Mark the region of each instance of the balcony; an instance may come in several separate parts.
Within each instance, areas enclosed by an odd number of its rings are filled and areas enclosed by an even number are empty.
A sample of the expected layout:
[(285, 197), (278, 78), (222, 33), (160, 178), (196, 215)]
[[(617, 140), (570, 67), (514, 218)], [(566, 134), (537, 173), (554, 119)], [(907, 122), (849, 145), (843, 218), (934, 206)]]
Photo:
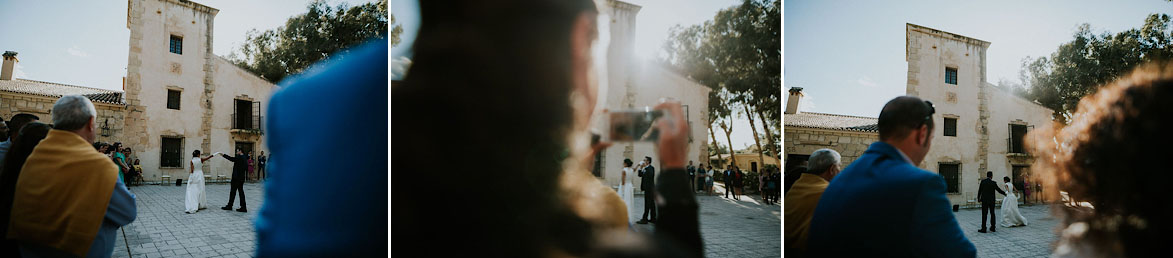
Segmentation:
[(230, 130), (231, 133), (263, 135), (264, 133), (262, 125), (263, 116), (249, 114), (245, 116), (238, 116), (238, 114), (232, 114), (232, 126)]

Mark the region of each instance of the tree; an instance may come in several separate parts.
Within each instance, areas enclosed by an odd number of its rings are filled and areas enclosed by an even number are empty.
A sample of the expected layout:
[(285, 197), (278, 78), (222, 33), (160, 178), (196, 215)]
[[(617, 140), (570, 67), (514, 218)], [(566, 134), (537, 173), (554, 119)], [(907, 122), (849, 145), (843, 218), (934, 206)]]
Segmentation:
[[(279, 82), (288, 75), (300, 73), (313, 64), (334, 54), (345, 53), (347, 48), (373, 39), (388, 37), (388, 1), (384, 0), (350, 7), (345, 2), (334, 7), (321, 0), (308, 4), (306, 13), (289, 18), (284, 25), (275, 29), (260, 31), (254, 29), (248, 32), (245, 43), (238, 49), (240, 53), (234, 53), (229, 56), (229, 60), (241, 67), (271, 82)], [(398, 44), (402, 26), (396, 26), (392, 31), (391, 44)]]
[(388, 18), (389, 24), (393, 25), (392, 26), (389, 35), (389, 39), (390, 47), (394, 47), (401, 43), (400, 34), (404, 31), (401, 25), (397, 24), (394, 15), (389, 15)]
[(1026, 58), (1020, 72), (1023, 82), (1028, 87), (1028, 98), (1056, 111), (1056, 120), (1066, 121), (1075, 110), (1078, 102), (1082, 97), (1094, 92), (1104, 85), (1127, 73), (1139, 65), (1147, 62), (1168, 60), (1173, 57), (1173, 33), (1170, 29), (1171, 20), (1168, 14), (1151, 14), (1145, 20), (1144, 26), (1139, 29), (1131, 29), (1114, 34), (1106, 32), (1098, 35), (1092, 33), (1089, 24), (1082, 24), (1073, 35), (1073, 40), (1063, 44), (1049, 57)]
[[(756, 110), (768, 140), (767, 145), (771, 151), (776, 146), (771, 128), (780, 128), (780, 115), (776, 108), (780, 106), (781, 80), (781, 50), (780, 1), (758, 0), (743, 0), (742, 4), (719, 11), (712, 20), (688, 27), (675, 27), (671, 30), (669, 40), (663, 44), (664, 54), (659, 60), (692, 79), (715, 90), (725, 89), (730, 92), (732, 97), (726, 99), (728, 105), (740, 104), (745, 106), (747, 118), (753, 121), (753, 113), (749, 109)], [(751, 130), (757, 135), (757, 127), (751, 122)], [(759, 149), (767, 150), (758, 143)]]

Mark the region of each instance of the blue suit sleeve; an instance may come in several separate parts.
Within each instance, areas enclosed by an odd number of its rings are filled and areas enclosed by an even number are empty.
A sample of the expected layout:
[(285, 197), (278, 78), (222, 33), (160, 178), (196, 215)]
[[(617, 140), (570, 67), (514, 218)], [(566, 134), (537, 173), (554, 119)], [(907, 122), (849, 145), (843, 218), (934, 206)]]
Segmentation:
[(116, 181), (116, 184), (107, 208), (105, 216), (105, 219), (120, 226), (126, 225), (134, 221), (137, 215), (137, 210), (135, 202), (136, 196), (128, 191), (124, 184), (120, 181)]
[(924, 180), (914, 207), (913, 216), (913, 225), (910, 243), (918, 243), (914, 252), (921, 257), (976, 257), (976, 248), (965, 236), (950, 208), (950, 203), (946, 196), (946, 187), (944, 179), (939, 174)]

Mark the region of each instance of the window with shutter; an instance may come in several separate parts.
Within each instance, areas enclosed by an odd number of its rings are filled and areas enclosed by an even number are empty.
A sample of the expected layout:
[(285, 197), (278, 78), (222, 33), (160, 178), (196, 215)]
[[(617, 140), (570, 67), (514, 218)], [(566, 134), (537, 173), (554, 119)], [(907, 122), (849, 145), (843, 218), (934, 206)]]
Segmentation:
[(161, 157), (160, 161), (161, 167), (176, 168), (183, 167), (182, 158), (183, 149), (182, 148), (183, 137), (171, 137), (163, 136), (162, 140)]
[(943, 125), (944, 136), (955, 136), (957, 135), (956, 130), (957, 118), (944, 118), (944, 127)]

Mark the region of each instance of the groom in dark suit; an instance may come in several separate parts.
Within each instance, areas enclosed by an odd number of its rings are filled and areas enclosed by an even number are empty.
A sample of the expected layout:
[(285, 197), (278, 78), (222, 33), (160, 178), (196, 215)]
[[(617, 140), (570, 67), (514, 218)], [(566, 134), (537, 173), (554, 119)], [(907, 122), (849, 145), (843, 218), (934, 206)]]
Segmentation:
[(231, 208), (238, 192), (240, 197), (240, 208), (236, 210), (239, 212), (247, 212), (247, 207), (243, 188), (243, 184), (247, 175), (247, 156), (242, 152), (244, 151), (237, 149), (235, 158), (226, 154), (221, 154), (222, 157), (234, 163), (233, 168), (233, 172), (230, 184), (230, 197), (227, 206), (222, 207), (223, 210), (231, 210)]
[[(641, 188), (644, 192), (645, 199), (644, 212), (640, 220), (636, 224), (646, 224), (649, 222), (655, 223), (657, 218), (655, 199), (655, 168), (651, 165), (652, 159), (649, 157), (645, 157), (644, 164), (646, 166), (639, 171), (638, 176), (642, 177)], [(649, 211), (651, 216), (650, 221), (648, 217)]]
[(982, 214), (982, 228), (977, 232), (986, 233), (987, 211), (990, 216), (989, 220), (991, 224), (989, 228), (989, 232), (996, 232), (995, 228), (997, 223), (996, 222), (997, 218), (995, 214), (995, 191), (1005, 196), (1007, 194), (997, 186), (997, 183), (992, 180), (992, 171), (988, 171), (986, 174), (986, 179), (983, 179), (980, 184), (977, 198), (981, 202)]

